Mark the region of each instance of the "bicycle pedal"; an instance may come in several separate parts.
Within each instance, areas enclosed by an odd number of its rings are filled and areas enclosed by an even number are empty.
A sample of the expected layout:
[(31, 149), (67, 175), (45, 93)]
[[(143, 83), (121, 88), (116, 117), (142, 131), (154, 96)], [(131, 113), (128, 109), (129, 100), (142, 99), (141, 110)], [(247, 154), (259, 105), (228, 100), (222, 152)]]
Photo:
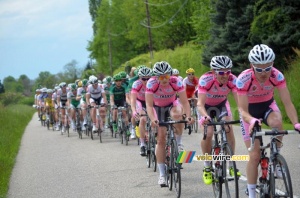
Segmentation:
[(168, 187), (167, 184), (161, 184), (161, 186), (160, 184), (161, 188)]

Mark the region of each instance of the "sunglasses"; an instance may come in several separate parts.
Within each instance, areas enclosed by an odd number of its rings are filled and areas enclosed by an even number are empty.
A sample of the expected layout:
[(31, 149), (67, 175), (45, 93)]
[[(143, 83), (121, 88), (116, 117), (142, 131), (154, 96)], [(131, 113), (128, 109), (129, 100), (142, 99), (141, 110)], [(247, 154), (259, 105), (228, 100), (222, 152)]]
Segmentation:
[(146, 81), (150, 79), (151, 78), (141, 78), (141, 80)]
[(194, 73), (190, 73), (187, 75), (194, 75)]
[(274, 64), (270, 65), (271, 66), (264, 68), (266, 69), (256, 67), (253, 65), (252, 65), (255, 71), (259, 73), (266, 72), (268, 72), (272, 69), (273, 65)]
[(224, 74), (228, 75), (232, 72), (230, 71), (232, 70), (222, 71), (215, 70), (216, 73), (221, 76), (226, 75)]
[(162, 76), (158, 76), (159, 81), (160, 80), (162, 80), (166, 79), (166, 80), (170, 79), (170, 75), (160, 75)]

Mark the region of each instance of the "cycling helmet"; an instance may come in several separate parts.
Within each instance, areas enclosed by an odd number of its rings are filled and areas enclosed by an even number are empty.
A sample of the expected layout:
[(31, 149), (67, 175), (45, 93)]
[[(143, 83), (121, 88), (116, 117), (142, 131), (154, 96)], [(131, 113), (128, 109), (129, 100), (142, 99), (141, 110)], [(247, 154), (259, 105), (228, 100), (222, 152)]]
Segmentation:
[(144, 68), (139, 69), (138, 76), (142, 77), (147, 76), (152, 76), (152, 70), (151, 69), (147, 67), (142, 67)]
[(40, 92), (40, 89), (36, 89), (36, 92)]
[(61, 88), (59, 86), (55, 86), (54, 89), (54, 91), (56, 91)]
[(75, 80), (76, 87), (77, 85), (78, 87), (78, 83), (82, 80), (79, 79)]
[(48, 94), (53, 93), (53, 90), (51, 89), (47, 89), (47, 93), (50, 93)]
[(97, 81), (99, 82), (97, 83), (102, 84), (102, 81), (100, 80)]
[(90, 76), (89, 79), (90, 83), (93, 84), (98, 83), (98, 80), (96, 76)]
[(195, 73), (195, 70), (192, 68), (190, 68), (186, 70), (186, 74), (193, 73)]
[(71, 92), (72, 91), (76, 90), (77, 87), (75, 83), (73, 83), (71, 84), (70, 85)]
[(215, 70), (224, 69), (228, 69), (232, 67), (232, 63), (231, 59), (227, 56), (214, 56), (211, 60), (210, 65), (211, 69)]
[(106, 79), (106, 83), (104, 84), (108, 84), (112, 82), (112, 77), (110, 76), (108, 76), (104, 79)]
[(119, 74), (115, 74), (117, 75), (114, 75), (113, 80), (116, 81), (122, 80), (121, 76)]
[(169, 65), (170, 64), (164, 61), (160, 61), (162, 62), (156, 62), (153, 67), (153, 74), (157, 76), (167, 74), (171, 74), (172, 70), (172, 67)]
[(65, 87), (68, 85), (64, 82), (61, 82), (59, 85), (60, 88)]
[(127, 75), (125, 71), (123, 71), (119, 73), (120, 77), (123, 79), (124, 79), (128, 76)]
[(179, 75), (179, 71), (177, 69), (173, 69), (172, 71), (172, 75)]
[(251, 51), (250, 52), (248, 56), (248, 58), (250, 63), (259, 64), (264, 64), (272, 62), (275, 60), (275, 55), (272, 49), (268, 47), (268, 46), (264, 44), (259, 44), (261, 45), (255, 45)]
[(47, 91), (47, 87), (46, 89), (45, 87), (41, 89), (41, 92), (46, 93)]

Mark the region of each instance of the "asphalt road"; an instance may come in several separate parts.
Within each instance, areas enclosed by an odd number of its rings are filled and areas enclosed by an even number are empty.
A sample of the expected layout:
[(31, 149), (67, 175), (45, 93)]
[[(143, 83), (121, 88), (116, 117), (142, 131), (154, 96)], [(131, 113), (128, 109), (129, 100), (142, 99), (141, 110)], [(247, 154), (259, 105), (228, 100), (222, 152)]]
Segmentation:
[[(9, 198), (56, 198), (103, 197), (107, 198), (112, 197), (128, 198), (133, 197), (153, 198), (154, 197), (175, 197), (175, 192), (158, 186), (158, 173), (146, 167), (146, 160), (139, 155), (139, 148), (135, 139), (130, 141), (128, 146), (122, 145), (118, 139), (111, 138), (109, 133), (105, 132), (102, 139), (104, 143), (100, 144), (98, 136), (93, 140), (84, 135), (83, 140), (79, 139), (77, 133), (72, 132), (70, 137), (63, 135), (56, 131), (49, 131), (37, 121), (36, 113), (27, 127), (22, 139), (20, 150), (17, 157), (15, 166), (12, 173), (8, 195)], [(212, 187), (205, 185), (202, 181), (202, 175), (203, 163), (195, 161), (189, 164), (183, 164), (182, 177), (182, 197), (192, 198), (197, 197), (213, 197)], [(300, 153), (298, 147), (300, 140), (299, 135), (291, 135), (284, 138), (284, 146), (281, 152), (287, 160), (292, 178), (294, 193), (294, 197), (300, 197)], [(186, 150), (196, 151), (196, 154), (200, 154), (199, 142), (202, 137), (200, 133), (188, 135), (186, 131), (182, 139)], [(236, 154), (247, 154), (247, 151), (243, 143), (239, 128), (234, 128), (236, 139)], [(243, 175), (239, 181), (240, 193), (240, 197), (246, 197), (244, 191), (246, 187), (245, 166), (246, 162), (239, 162), (238, 167)]]

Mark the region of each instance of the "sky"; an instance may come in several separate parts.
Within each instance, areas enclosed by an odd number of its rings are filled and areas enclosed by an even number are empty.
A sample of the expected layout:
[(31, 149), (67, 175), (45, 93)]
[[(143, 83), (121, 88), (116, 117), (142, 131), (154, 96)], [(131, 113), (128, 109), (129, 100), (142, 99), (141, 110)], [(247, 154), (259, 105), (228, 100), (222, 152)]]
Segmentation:
[(64, 66), (73, 60), (77, 60), (79, 68), (84, 68), (89, 60), (89, 53), (86, 49), (88, 45), (88, 41), (92, 41), (93, 32), (91, 19), (88, 6), (88, 0), (0, 0), (0, 80), (3, 82), (4, 77), (12, 76), (17, 79), (24, 74), (33, 80), (37, 78), (40, 72), (48, 71), (52, 74), (56, 74), (63, 71)]

